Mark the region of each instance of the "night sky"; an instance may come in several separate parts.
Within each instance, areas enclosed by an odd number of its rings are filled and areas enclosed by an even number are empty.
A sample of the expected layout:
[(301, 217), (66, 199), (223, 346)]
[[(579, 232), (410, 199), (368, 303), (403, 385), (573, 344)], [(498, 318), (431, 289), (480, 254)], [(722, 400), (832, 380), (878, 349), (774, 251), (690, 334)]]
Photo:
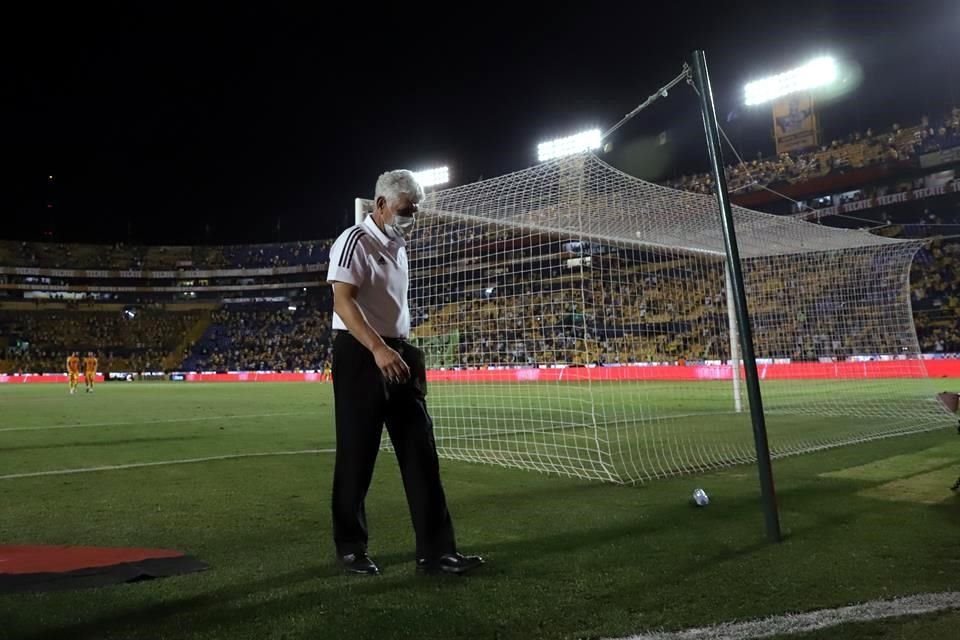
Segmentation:
[[(551, 3), (535, 10), (513, 4), (394, 5), (390, 11), (357, 3), (328, 4), (310, 15), (269, 2), (256, 11), (232, 8), (199, 9), (201, 4), (129, 3), (132, 8), (62, 10), (58, 3), (41, 5), (33, 15), (5, 15), (0, 105), (0, 238), (35, 240), (156, 243), (218, 243), (308, 239), (334, 236), (352, 220), (353, 197), (370, 195), (377, 175), (387, 169), (449, 165), (456, 185), (532, 166), (537, 142), (594, 126), (607, 127), (676, 75), (694, 48), (706, 49), (722, 124), (744, 154), (772, 153), (769, 110), (739, 107), (743, 82), (784, 69), (825, 51), (857, 64), (863, 74), (857, 90), (822, 107), (821, 118), (828, 136), (936, 115), (960, 99), (960, 3), (943, 0), (922, 2), (782, 1), (760, 2), (682, 2)], [(691, 89), (680, 87), (618, 132), (607, 161), (635, 175), (655, 181), (707, 167), (698, 107)], [(666, 131), (667, 145), (655, 142)]]

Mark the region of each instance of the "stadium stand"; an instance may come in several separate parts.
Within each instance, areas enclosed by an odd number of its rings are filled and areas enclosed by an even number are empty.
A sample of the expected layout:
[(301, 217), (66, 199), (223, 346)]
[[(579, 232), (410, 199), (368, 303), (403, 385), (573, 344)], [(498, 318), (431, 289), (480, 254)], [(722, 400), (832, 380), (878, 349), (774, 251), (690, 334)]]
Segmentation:
[[(226, 353), (204, 359), (201, 344), (188, 364), (210, 366), (300, 368), (323, 364), (329, 326), (329, 304), (320, 312), (323, 297), (306, 291), (318, 288), (320, 267), (326, 262), (331, 240), (236, 246), (114, 246), (0, 241), (0, 267), (7, 269), (0, 276), (0, 373), (61, 371), (68, 352), (93, 350), (99, 354), (101, 371), (155, 371), (180, 369), (194, 344), (201, 342), (211, 324), (223, 321), (235, 339), (237, 323), (258, 329), (256, 336), (236, 341), (237, 357), (248, 358), (241, 363)], [(294, 315), (287, 308), (307, 298), (316, 299)], [(264, 315), (255, 309), (280, 306), (279, 312)], [(239, 300), (248, 304), (224, 304)]]
[(319, 289), (317, 297), (301, 307), (291, 308), (286, 303), (230, 305), (213, 312), (209, 326), (198, 340), (189, 345), (184, 352), (185, 357), (180, 368), (187, 371), (237, 371), (241, 370), (276, 371), (322, 370), (329, 360), (332, 304), (328, 287)]
[[(583, 297), (579, 284), (555, 272), (554, 277), (534, 282), (523, 279), (529, 269), (505, 277), (498, 295), (473, 300), (451, 285), (433, 299), (434, 305), (415, 310), (419, 318), (418, 335), (429, 335), (431, 323), (464, 326), (463, 343), (475, 346), (448, 366), (466, 366), (539, 364), (532, 353), (544, 360), (586, 365), (588, 361), (625, 362), (683, 358), (690, 360), (726, 357), (727, 341), (721, 336), (697, 333), (692, 322), (705, 313), (720, 313), (724, 301), (690, 285), (675, 287), (668, 278), (657, 278), (656, 272), (636, 267), (604, 271), (618, 276), (615, 287), (608, 283)], [(69, 350), (94, 350), (100, 353), (103, 370), (321, 370), (328, 359), (331, 305), (328, 288), (320, 286), (309, 302), (291, 310), (287, 301), (226, 304), (215, 310), (144, 308), (133, 318), (124, 317), (121, 306), (104, 304), (22, 303), (20, 308), (0, 310), (0, 335), (4, 336), (3, 372), (59, 371)], [(960, 264), (960, 241), (939, 239), (916, 257), (911, 280), (916, 325), (922, 348), (929, 352), (960, 352), (960, 333), (956, 329), (960, 306), (957, 275)], [(532, 295), (537, 320), (515, 318), (507, 300), (518, 287)], [(691, 330), (687, 334), (670, 335), (628, 330), (667, 321), (691, 321)], [(570, 319), (586, 316), (592, 329), (584, 333), (572, 329), (584, 323)], [(756, 332), (758, 353), (766, 353), (764, 330)], [(802, 358), (818, 355), (801, 351), (780, 356)], [(775, 313), (777, 309), (763, 309), (754, 318), (761, 323), (763, 313)], [(856, 352), (855, 335), (844, 348)], [(802, 332), (802, 327), (782, 326), (780, 330)], [(504, 331), (504, 321), (515, 324)], [(723, 323), (706, 323), (702, 326), (719, 326)]]
[(911, 291), (915, 324), (921, 348), (926, 353), (960, 353), (960, 332), (958, 322), (960, 318), (960, 240), (953, 239), (948, 241), (935, 240), (928, 249), (923, 249), (915, 260), (911, 275)]
[[(866, 167), (892, 161), (909, 160), (919, 154), (960, 146), (960, 108), (954, 108), (932, 125), (925, 116), (918, 125), (906, 128), (893, 124), (889, 131), (879, 132), (852, 133), (844, 140), (835, 140), (815, 151), (796, 154), (782, 154), (777, 158), (758, 159), (742, 164), (728, 165), (725, 171), (730, 193), (749, 192), (780, 184), (798, 183), (828, 175), (833, 172)], [(713, 178), (708, 174), (698, 174), (669, 181), (665, 184), (674, 188), (701, 193), (713, 193)]]
[(0, 312), (0, 334), (6, 344), (3, 350), (3, 372), (37, 373), (62, 371), (66, 357), (73, 351), (94, 351), (99, 353), (101, 370), (129, 370), (136, 371), (163, 370), (166, 358), (190, 332), (209, 318), (202, 310), (167, 311), (162, 309), (143, 308), (132, 317), (123, 313), (122, 305), (45, 304), (41, 306), (25, 303), (22, 307), (7, 305)]
[(0, 241), (0, 265), (12, 267), (29, 267), (59, 269), (128, 270), (167, 270), (244, 269), (303, 265), (326, 261), (332, 240), (324, 240), (254, 245), (224, 246), (162, 246), (92, 245), (53, 243), (33, 243)]
[[(27, 269), (0, 273), (0, 372), (61, 371), (68, 352), (94, 350), (100, 355), (102, 370), (236, 371), (241, 370), (321, 370), (328, 361), (332, 302), (324, 278), (331, 239), (254, 245), (175, 247), (112, 246), (0, 241), (0, 267)], [(462, 326), (456, 356), (438, 363), (444, 366), (529, 365), (556, 362), (574, 363), (727, 358), (728, 341), (708, 328), (723, 326), (722, 321), (700, 322), (705, 316), (725, 314), (725, 299), (695, 283), (679, 287), (661, 271), (670, 265), (652, 265), (627, 251), (601, 247), (594, 259), (605, 266), (600, 277), (616, 278), (588, 289), (559, 266), (566, 255), (523, 254), (524, 265), (496, 264), (496, 285), (486, 295), (464, 289), (469, 279), (444, 274), (442, 254), (511, 241), (508, 230), (437, 231), (426, 226), (418, 245), (438, 274), (420, 293), (413, 313), (417, 336), (430, 336), (437, 326)], [(937, 198), (880, 206), (884, 197), (929, 188), (931, 174), (918, 173), (921, 155), (960, 147), (960, 108), (944, 118), (878, 133), (853, 134), (813, 152), (755, 161), (726, 169), (734, 193), (750, 193), (768, 184), (799, 184), (840, 171), (890, 163), (903, 171), (881, 183), (864, 184), (826, 197), (804, 196), (803, 210), (820, 207), (829, 214), (820, 223), (864, 229), (895, 237), (931, 237), (930, 245), (916, 255), (910, 279), (915, 325), (922, 350), (934, 354), (960, 353), (960, 199), (955, 168), (939, 167)], [(784, 295), (779, 303), (755, 311), (757, 353), (810, 360), (826, 353), (857, 354), (858, 335), (846, 335), (841, 343), (826, 345), (809, 336), (802, 317), (784, 317), (790, 299)], [(702, 174), (669, 182), (672, 187), (709, 193), (713, 182)], [(517, 318), (507, 299), (518, 292), (530, 297), (535, 313)], [(791, 353), (772, 353), (773, 344), (797, 344)], [(669, 323), (686, 331), (658, 332), (649, 327)], [(35, 272), (30, 269), (86, 270), (81, 274)], [(771, 278), (768, 287), (786, 291), (786, 284)], [(769, 334), (766, 326), (777, 326), (777, 335)], [(855, 204), (856, 215), (843, 212)]]

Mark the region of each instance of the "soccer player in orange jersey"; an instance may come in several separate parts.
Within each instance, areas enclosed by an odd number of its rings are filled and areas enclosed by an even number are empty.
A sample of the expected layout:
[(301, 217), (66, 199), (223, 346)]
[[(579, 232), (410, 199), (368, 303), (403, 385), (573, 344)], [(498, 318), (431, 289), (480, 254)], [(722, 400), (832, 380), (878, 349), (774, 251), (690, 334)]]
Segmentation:
[(80, 360), (77, 352), (73, 352), (66, 360), (67, 369), (69, 381), (69, 393), (74, 395), (79, 380)]
[(89, 393), (93, 391), (98, 361), (93, 352), (91, 350), (83, 360), (85, 376), (86, 392)]

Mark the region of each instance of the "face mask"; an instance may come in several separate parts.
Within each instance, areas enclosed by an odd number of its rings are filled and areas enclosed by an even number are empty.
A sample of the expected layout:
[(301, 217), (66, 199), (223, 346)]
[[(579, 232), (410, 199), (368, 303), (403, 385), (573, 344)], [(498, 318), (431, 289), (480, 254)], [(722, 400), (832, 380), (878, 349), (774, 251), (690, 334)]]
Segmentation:
[(394, 218), (393, 224), (385, 225), (386, 229), (393, 235), (404, 239), (404, 240), (408, 239), (416, 223), (415, 216), (406, 216), (396, 215)]

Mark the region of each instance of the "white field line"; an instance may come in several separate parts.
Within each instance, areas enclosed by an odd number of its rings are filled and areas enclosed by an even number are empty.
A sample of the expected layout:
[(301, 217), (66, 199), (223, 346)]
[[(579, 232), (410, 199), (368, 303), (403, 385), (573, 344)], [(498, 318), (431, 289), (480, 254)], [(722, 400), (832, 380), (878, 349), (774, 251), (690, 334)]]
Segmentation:
[(92, 423), (66, 424), (23, 427), (0, 427), (0, 432), (12, 432), (85, 428), (117, 426), (163, 424), (207, 421), (229, 419), (269, 418), (273, 417), (318, 415), (319, 412), (280, 412), (278, 413), (246, 414), (214, 416), (188, 417), (154, 420), (120, 421)]
[(876, 600), (856, 605), (799, 613), (785, 614), (752, 621), (724, 623), (708, 627), (695, 628), (673, 632), (649, 632), (622, 638), (617, 640), (747, 640), (782, 635), (801, 634), (843, 624), (874, 621), (886, 618), (925, 614), (944, 610), (960, 608), (960, 591), (922, 594), (888, 600)]
[(182, 459), (167, 460), (126, 464), (67, 469), (57, 469), (45, 471), (0, 475), (0, 480), (8, 480), (48, 476), (54, 476), (109, 471), (124, 470), (141, 468), (206, 462), (259, 457), (286, 456), (313, 454), (322, 454), (335, 453), (335, 449), (306, 449), (304, 450), (244, 453)]

